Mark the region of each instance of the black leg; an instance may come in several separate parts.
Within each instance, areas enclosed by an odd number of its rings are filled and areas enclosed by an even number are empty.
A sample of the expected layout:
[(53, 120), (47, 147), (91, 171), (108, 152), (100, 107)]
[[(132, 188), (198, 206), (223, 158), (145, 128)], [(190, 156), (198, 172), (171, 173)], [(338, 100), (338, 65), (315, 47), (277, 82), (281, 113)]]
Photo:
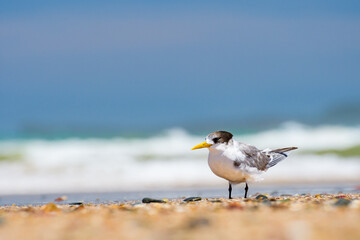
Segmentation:
[(245, 194), (244, 198), (247, 198), (248, 186), (247, 181), (246, 183), (245, 190)]
[(232, 199), (231, 195), (232, 191), (232, 186), (230, 182), (229, 183), (229, 189), (228, 187), (229, 195), (229, 199)]

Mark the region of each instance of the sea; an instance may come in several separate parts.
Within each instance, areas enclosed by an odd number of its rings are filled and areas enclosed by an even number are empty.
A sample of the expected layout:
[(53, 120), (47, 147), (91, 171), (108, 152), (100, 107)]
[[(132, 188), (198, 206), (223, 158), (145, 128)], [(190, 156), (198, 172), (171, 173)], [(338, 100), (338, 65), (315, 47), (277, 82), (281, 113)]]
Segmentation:
[[(171, 128), (151, 135), (136, 137), (121, 136), (105, 137), (83, 137), (71, 136), (60, 138), (1, 138), (0, 143), (0, 195), (3, 200), (7, 196), (25, 195), (48, 196), (63, 194), (108, 193), (118, 193), (122, 196), (134, 196), (138, 193), (145, 192), (169, 192), (182, 195), (181, 190), (192, 189), (192, 193), (196, 194), (197, 189), (216, 189), (207, 191), (214, 196), (223, 194), (222, 189), (226, 190), (227, 182), (213, 174), (207, 164), (208, 149), (190, 150), (193, 146), (204, 141), (206, 134), (194, 133), (182, 128)], [(283, 186), (302, 185), (309, 186), (313, 185), (330, 187), (334, 191), (345, 189), (356, 189), (360, 184), (360, 155), (355, 153), (344, 156), (335, 152), (360, 146), (360, 125), (320, 125), (312, 126), (294, 122), (285, 122), (276, 127), (258, 131), (235, 134), (234, 138), (238, 141), (254, 145), (260, 149), (288, 147), (297, 146), (298, 150), (291, 152), (289, 157), (261, 175), (261, 180), (250, 184), (260, 190), (267, 186)], [(292, 191), (284, 189), (283, 193)], [(318, 191), (322, 191), (321, 187), (317, 187)], [(309, 191), (314, 188), (308, 187)], [(130, 193), (124, 195), (119, 193)]]

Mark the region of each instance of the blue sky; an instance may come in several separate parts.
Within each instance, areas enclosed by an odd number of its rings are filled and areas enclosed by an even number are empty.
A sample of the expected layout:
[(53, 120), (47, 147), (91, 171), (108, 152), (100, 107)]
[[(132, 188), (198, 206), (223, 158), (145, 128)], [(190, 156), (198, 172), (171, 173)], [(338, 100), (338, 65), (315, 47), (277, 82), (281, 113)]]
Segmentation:
[(360, 86), (360, 6), (359, 1), (263, 1), (182, 1), (170, 3), (166, 1), (30, 1), (10, 1), (1, 3), (0, 14), (0, 131), (14, 131), (25, 124), (65, 126), (69, 125), (110, 126), (133, 129), (160, 126), (168, 127), (194, 123), (238, 120), (251, 117), (278, 116), (287, 119), (316, 116), (335, 104), (360, 101), (358, 90)]

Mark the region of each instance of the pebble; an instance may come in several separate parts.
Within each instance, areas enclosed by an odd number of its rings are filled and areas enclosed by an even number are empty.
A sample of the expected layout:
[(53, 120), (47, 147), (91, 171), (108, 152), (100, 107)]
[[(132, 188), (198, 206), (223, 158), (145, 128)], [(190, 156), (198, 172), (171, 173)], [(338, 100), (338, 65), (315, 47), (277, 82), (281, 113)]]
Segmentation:
[(191, 202), (203, 200), (202, 199), (201, 197), (187, 197), (189, 198), (185, 198), (183, 201), (187, 202)]
[(79, 211), (85, 209), (84, 205), (81, 205), (77, 207), (73, 210), (75, 211)]
[(82, 205), (85, 203), (83, 202), (74, 202), (70, 203), (67, 204), (71, 205)]
[(268, 197), (264, 195), (261, 194), (257, 196), (256, 199), (261, 200), (269, 199), (268, 198)]
[(166, 203), (164, 200), (158, 199), (147, 198), (143, 198), (142, 201), (142, 203)]
[(68, 198), (68, 197), (64, 195), (64, 196), (59, 197), (54, 200), (54, 201), (58, 202), (67, 200)]
[(339, 195), (335, 197), (339, 199), (342, 198), (346, 198), (348, 196), (344, 195)]
[(60, 211), (60, 210), (56, 204), (52, 203), (49, 203), (47, 204), (43, 206), (42, 205), (42, 210), (44, 210), (46, 212), (53, 212)]
[(351, 202), (350, 200), (343, 198), (339, 198), (335, 203), (334, 205), (337, 206), (348, 206)]

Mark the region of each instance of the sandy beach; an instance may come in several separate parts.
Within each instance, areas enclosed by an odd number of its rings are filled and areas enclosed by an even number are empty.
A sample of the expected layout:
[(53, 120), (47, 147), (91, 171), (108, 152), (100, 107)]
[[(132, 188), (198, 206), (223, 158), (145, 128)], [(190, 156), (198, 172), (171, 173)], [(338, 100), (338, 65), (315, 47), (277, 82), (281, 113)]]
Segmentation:
[(86, 203), (61, 204), (61, 202), (35, 206), (0, 206), (0, 239), (127, 239), (252, 239), (360, 239), (360, 194), (342, 194), (321, 194), (272, 197), (266, 194), (254, 196), (248, 199), (238, 198), (230, 200), (222, 198), (158, 199), (162, 203), (152, 203), (150, 198), (142, 201), (129, 201), (117, 203), (98, 204)]

